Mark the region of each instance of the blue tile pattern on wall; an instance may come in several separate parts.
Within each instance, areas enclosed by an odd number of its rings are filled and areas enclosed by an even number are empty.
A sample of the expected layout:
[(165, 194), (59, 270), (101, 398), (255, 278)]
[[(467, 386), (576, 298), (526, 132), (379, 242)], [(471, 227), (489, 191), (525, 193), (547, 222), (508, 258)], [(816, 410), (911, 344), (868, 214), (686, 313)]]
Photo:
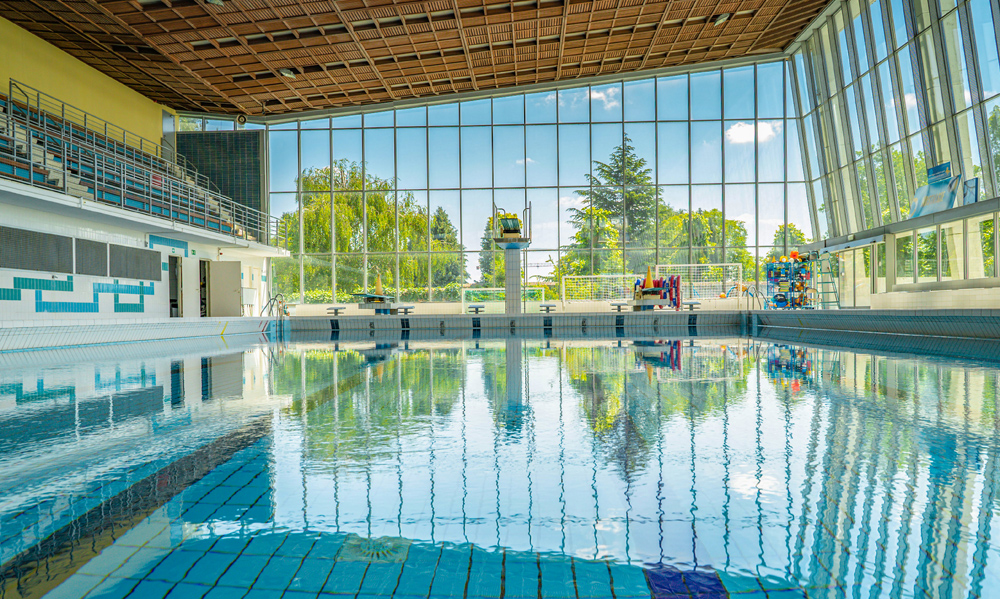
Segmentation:
[[(154, 295), (154, 283), (120, 284), (117, 279), (112, 283), (93, 283), (93, 302), (44, 301), (42, 291), (51, 291), (72, 292), (74, 288), (73, 276), (68, 276), (66, 281), (37, 278), (15, 277), (13, 289), (0, 289), (0, 301), (21, 301), (21, 290), (35, 290), (35, 313), (99, 313), (99, 294), (114, 294), (114, 312), (119, 313), (144, 313), (144, 297)], [(124, 303), (120, 301), (119, 294), (138, 295), (140, 300), (136, 303)]]
[(149, 248), (152, 249), (156, 246), (163, 246), (183, 250), (184, 254), (184, 257), (188, 257), (188, 243), (186, 242), (172, 239), (155, 235), (149, 235)]

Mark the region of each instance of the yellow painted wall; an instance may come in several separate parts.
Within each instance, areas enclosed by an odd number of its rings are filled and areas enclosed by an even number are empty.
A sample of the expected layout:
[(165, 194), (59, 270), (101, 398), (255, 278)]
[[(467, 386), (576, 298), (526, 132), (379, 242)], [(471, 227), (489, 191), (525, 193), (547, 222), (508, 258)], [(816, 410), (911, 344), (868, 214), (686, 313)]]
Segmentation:
[(7, 96), (10, 78), (60, 99), (64, 102), (159, 144), (162, 136), (162, 111), (168, 109), (154, 102), (7, 20), (0, 17), (0, 93)]

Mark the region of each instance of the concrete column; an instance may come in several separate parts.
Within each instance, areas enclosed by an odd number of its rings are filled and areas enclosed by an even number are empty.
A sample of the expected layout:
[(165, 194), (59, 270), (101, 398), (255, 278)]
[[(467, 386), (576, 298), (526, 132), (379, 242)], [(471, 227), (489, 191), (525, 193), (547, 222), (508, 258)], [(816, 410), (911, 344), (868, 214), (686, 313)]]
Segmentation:
[(505, 292), (506, 314), (522, 314), (521, 291), (521, 250), (513, 247), (509, 247), (504, 250), (505, 266)]

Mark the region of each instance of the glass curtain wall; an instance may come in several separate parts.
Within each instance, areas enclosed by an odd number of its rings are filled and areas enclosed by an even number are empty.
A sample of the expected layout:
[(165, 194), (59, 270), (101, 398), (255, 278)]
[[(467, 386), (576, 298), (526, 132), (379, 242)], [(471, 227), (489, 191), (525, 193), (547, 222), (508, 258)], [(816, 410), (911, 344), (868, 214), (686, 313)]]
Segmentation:
[(785, 60), (733, 68), (408, 108), (269, 125), (270, 211), (290, 225), (292, 258), (273, 261), (272, 290), (309, 303), (346, 302), (350, 293), (371, 290), (380, 277), (385, 291), (403, 301), (459, 301), (463, 287), (502, 287), (502, 256), (489, 237), (492, 205), (520, 213), (529, 202), (533, 211), (532, 243), (525, 262), (527, 284), (548, 286), (547, 297), (557, 297), (562, 276), (646, 272), (647, 265), (740, 262), (749, 281), (757, 276), (760, 261), (817, 238), (802, 167), (798, 126)]
[(1000, 173), (1000, 70), (995, 23), (999, 0), (846, 0), (814, 25), (811, 33), (792, 55), (795, 88), (801, 101), (809, 197), (817, 215), (817, 236), (823, 238), (848, 234), (908, 218), (915, 189), (927, 183), (927, 168), (951, 161), (952, 171), (966, 179), (979, 178), (980, 197), (995, 197)]

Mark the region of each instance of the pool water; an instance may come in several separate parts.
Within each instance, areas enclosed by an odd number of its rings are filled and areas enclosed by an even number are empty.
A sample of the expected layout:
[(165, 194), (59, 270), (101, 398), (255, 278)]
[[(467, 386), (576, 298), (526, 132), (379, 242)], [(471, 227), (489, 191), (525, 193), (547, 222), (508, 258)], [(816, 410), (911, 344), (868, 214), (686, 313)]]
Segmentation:
[(422, 342), (223, 342), (72, 350), (0, 356), (0, 556), (3, 564), (2, 597), (318, 597), (797, 598), (1000, 597), (1000, 544), (992, 540), (1000, 454), (997, 367), (990, 364), (781, 344), (756, 338), (597, 340), (517, 339)]

